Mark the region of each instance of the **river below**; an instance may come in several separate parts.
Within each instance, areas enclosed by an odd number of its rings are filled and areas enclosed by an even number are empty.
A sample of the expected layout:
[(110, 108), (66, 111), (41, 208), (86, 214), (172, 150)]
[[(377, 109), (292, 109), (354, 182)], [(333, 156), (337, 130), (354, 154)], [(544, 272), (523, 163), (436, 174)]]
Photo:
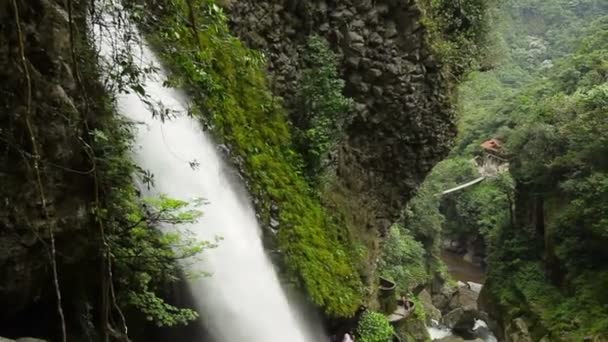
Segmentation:
[[(485, 273), (482, 267), (467, 260), (460, 254), (444, 250), (441, 253), (441, 258), (445, 265), (452, 279), (467, 284), (461, 286), (466, 286), (478, 293), (485, 281)], [(434, 322), (433, 326), (428, 328), (429, 335), (433, 341), (466, 341), (454, 335), (452, 330), (438, 322)], [(473, 330), (479, 339), (485, 342), (497, 342), (496, 338), (489, 329), (487, 323), (481, 320), (475, 320), (475, 325)]]
[(454, 280), (465, 282), (472, 282), (482, 284), (485, 282), (485, 273), (481, 267), (464, 259), (462, 255), (444, 250), (441, 253), (441, 258), (448, 268), (448, 272)]

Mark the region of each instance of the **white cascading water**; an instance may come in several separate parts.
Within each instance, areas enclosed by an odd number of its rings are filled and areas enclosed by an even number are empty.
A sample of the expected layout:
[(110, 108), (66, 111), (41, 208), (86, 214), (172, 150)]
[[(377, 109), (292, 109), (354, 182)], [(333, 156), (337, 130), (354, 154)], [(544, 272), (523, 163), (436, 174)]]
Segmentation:
[[(303, 324), (297, 320), (273, 267), (262, 246), (260, 229), (247, 194), (241, 190), (242, 186), (233, 184), (227, 175), (227, 169), (219, 155), (215, 145), (196, 120), (187, 116), (188, 99), (182, 92), (162, 86), (166, 76), (156, 56), (145, 44), (130, 43), (134, 58), (143, 66), (154, 64), (159, 70), (153, 75), (147, 76), (144, 85), (146, 93), (155, 101), (161, 101), (163, 106), (177, 113), (177, 117), (163, 123), (159, 118), (154, 118), (150, 110), (136, 94), (121, 94), (117, 98), (119, 112), (139, 125), (135, 135), (134, 160), (141, 167), (154, 175), (154, 186), (149, 195), (163, 194), (175, 199), (188, 200), (202, 197), (209, 203), (202, 208), (204, 214), (197, 224), (186, 228), (191, 230), (200, 240), (213, 240), (217, 235), (223, 238), (218, 247), (204, 252), (203, 259), (194, 266), (212, 275), (190, 282), (189, 286), (195, 300), (195, 308), (201, 313), (211, 334), (219, 342), (310, 342)], [(112, 16), (107, 15), (102, 29), (94, 28), (102, 62), (112, 63), (112, 57), (124, 34), (114, 23)], [(195, 161), (201, 165), (195, 168), (190, 166), (189, 161)], [(138, 32), (131, 26), (130, 32)]]

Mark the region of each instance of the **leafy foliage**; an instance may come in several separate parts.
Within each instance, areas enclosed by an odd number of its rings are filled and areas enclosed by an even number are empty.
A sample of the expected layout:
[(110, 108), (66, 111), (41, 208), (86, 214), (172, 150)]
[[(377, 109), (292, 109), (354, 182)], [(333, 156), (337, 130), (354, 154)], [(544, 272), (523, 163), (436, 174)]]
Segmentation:
[(502, 240), (504, 244), (499, 253), (493, 255), (488, 282), (488, 287), (496, 297), (498, 306), (504, 309), (502, 314), (507, 318), (512, 318), (524, 316), (531, 320), (533, 324), (533, 339), (540, 339), (547, 335), (553, 340), (574, 341), (583, 339), (589, 336), (601, 336), (605, 337), (608, 330), (608, 323), (605, 306), (597, 304), (607, 302), (604, 289), (608, 278), (608, 274), (605, 270), (599, 271), (586, 271), (576, 277), (572, 285), (576, 287), (576, 291), (570, 295), (565, 295), (562, 289), (548, 282), (545, 275), (544, 266), (540, 261), (522, 259), (534, 252), (526, 251), (522, 254), (522, 248), (527, 241)]
[(336, 56), (329, 48), (328, 43), (322, 38), (314, 35), (309, 38), (304, 58), (308, 68), (302, 71), (302, 76), (298, 86), (297, 97), (297, 108), (294, 120), (296, 128), (295, 135), (295, 146), (303, 155), (307, 170), (310, 179), (315, 179), (324, 168), (326, 155), (335, 145), (339, 140), (344, 127), (348, 120), (348, 115), (353, 105), (353, 101), (342, 94), (345, 82), (338, 76)]
[(424, 13), (424, 23), (431, 35), (430, 41), (433, 48), (440, 56), (446, 64), (453, 68), (452, 74), (457, 77), (482, 60), (477, 60), (484, 52), (489, 25), (491, 21), (490, 12), (494, 2), (490, 0), (471, 0), (463, 1), (441, 0), (419, 0), (418, 2)]
[[(427, 220), (427, 213), (445, 218), (439, 229), (444, 235), (454, 238), (479, 235), (490, 248), (488, 291), (497, 296), (504, 320), (522, 316), (533, 321), (533, 339), (541, 339), (547, 333), (551, 340), (581, 340), (586, 336), (605, 336), (607, 332), (606, 296), (599, 289), (608, 286), (605, 274), (608, 257), (604, 247), (607, 242), (607, 188), (608, 152), (606, 148), (607, 113), (608, 37), (608, 3), (599, 1), (535, 0), (513, 0), (502, 3), (499, 8), (503, 19), (494, 23), (495, 50), (500, 51), (497, 68), (472, 73), (460, 88), (460, 136), (450, 158), (437, 166), (421, 187), (437, 192), (479, 177), (469, 161), (479, 150), (479, 144), (490, 138), (498, 138), (506, 142), (506, 153), (511, 156), (510, 174), (437, 199), (420, 193), (410, 206), (421, 203), (420, 211), (405, 212), (409, 215), (408, 228)], [(543, 199), (543, 233), (525, 216), (518, 221), (517, 211), (525, 211), (530, 204), (523, 199), (526, 195)], [(428, 233), (430, 241), (439, 239), (439, 233)]]
[(162, 226), (196, 222), (201, 213), (195, 210), (189, 209), (190, 203), (164, 197), (142, 201), (137, 196), (131, 176), (140, 171), (130, 160), (128, 156), (132, 134), (130, 124), (119, 119), (112, 118), (102, 125), (103, 130), (93, 131), (99, 174), (100, 188), (113, 189), (104, 196), (102, 205), (95, 212), (96, 219), (104, 226), (107, 247), (110, 254), (113, 277), (112, 281), (117, 290), (116, 301), (124, 309), (134, 309), (143, 314), (146, 319), (160, 326), (169, 326), (186, 323), (199, 317), (196, 312), (187, 308), (178, 308), (167, 303), (158, 295), (163, 285), (177, 281), (179, 272), (179, 262), (188, 260), (192, 261), (205, 249), (214, 247), (212, 243), (195, 240), (188, 232), (176, 230), (170, 233), (162, 233), (158, 228)]
[[(495, 234), (495, 247), (490, 259), (489, 289), (498, 297), (507, 318), (525, 315), (554, 340), (581, 340), (586, 336), (606, 336), (608, 329), (606, 307), (607, 299), (599, 289), (608, 286), (606, 272), (607, 214), (606, 187), (608, 164), (605, 135), (608, 109), (606, 81), (608, 73), (608, 20), (606, 3), (593, 1), (572, 2), (562, 1), (536, 1), (518, 0), (505, 5), (513, 15), (514, 30), (505, 34), (510, 51), (506, 65), (497, 70), (475, 76), (463, 87), (465, 115), (462, 125), (464, 130), (457, 151), (465, 154), (487, 136), (498, 136), (507, 142), (508, 151), (512, 155), (511, 172), (520, 197), (527, 194), (543, 200), (543, 231), (539, 233), (525, 219), (512, 225), (503, 225)], [(525, 211), (530, 204), (519, 200), (517, 211)], [(499, 210), (490, 215), (497, 217), (503, 212)]]
[(182, 230), (178, 231), (161, 233), (157, 228), (162, 227), (166, 230), (171, 225), (195, 223), (201, 213), (195, 210), (186, 210), (191, 204), (187, 202), (162, 197), (158, 199), (147, 200), (144, 204), (148, 212), (138, 211), (140, 204), (132, 208), (132, 212), (128, 218), (130, 226), (123, 234), (112, 236), (111, 242), (112, 250), (116, 263), (116, 270), (121, 276), (120, 281), (123, 288), (128, 289), (122, 299), (145, 314), (146, 319), (153, 321), (160, 326), (170, 326), (178, 324), (184, 324), (199, 317), (194, 311), (189, 309), (180, 309), (166, 303), (160, 298), (156, 296), (154, 286), (177, 281), (180, 268), (198, 260), (198, 255), (206, 249), (214, 247), (211, 243), (204, 241), (197, 241), (190, 232)]
[(429, 280), (425, 263), (426, 257), (426, 252), (422, 244), (409, 235), (409, 232), (402, 227), (396, 225), (391, 228), (384, 246), (382, 258), (379, 264), (380, 272), (382, 276), (392, 280), (402, 289), (411, 289), (419, 285), (424, 284)]
[(393, 340), (394, 329), (383, 314), (375, 312), (367, 311), (362, 316), (357, 329), (358, 341), (365, 342), (389, 342)]
[[(337, 225), (325, 211), (309, 186), (298, 167), (303, 164), (300, 156), (294, 151), (288, 121), (279, 101), (270, 94), (266, 83), (262, 55), (245, 48), (239, 40), (230, 35), (223, 11), (211, 1), (199, 0), (190, 1), (192, 13), (196, 13), (198, 26), (193, 29), (187, 20), (190, 10), (185, 0), (171, 0), (160, 10), (156, 20), (150, 20), (148, 29), (152, 38), (177, 76), (175, 80), (189, 90), (195, 102), (193, 113), (199, 113), (201, 120), (205, 120), (219, 139), (229, 144), (248, 178), (252, 195), (259, 199), (258, 210), (263, 220), (269, 221), (272, 206), (278, 207), (281, 226), (278, 236), (278, 247), (283, 255), (290, 277), (307, 291), (314, 303), (325, 308), (327, 313), (334, 316), (351, 316), (362, 301), (361, 282), (349, 256), (355, 250), (345, 238), (344, 228)], [(314, 108), (322, 113), (334, 105), (328, 102)]]
[(506, 225), (510, 224), (511, 201), (513, 190), (511, 178), (507, 175), (502, 175), (499, 179), (487, 180), (483, 183), (448, 196), (442, 200), (441, 206), (446, 219), (446, 223), (443, 231), (446, 236), (457, 239), (469, 236), (481, 235), (487, 244), (491, 244), (497, 229)]

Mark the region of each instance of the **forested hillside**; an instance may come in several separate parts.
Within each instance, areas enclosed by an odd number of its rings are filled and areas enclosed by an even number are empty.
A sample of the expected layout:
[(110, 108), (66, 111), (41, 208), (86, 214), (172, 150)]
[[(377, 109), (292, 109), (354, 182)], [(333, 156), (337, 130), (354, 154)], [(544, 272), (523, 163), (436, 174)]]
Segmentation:
[[(547, 1), (513, 0), (500, 5), (495, 12), (492, 35), (494, 44), (489, 57), (477, 72), (470, 75), (459, 91), (459, 136), (450, 157), (435, 168), (403, 215), (400, 239), (427, 247), (423, 252), (416, 246), (409, 249), (414, 256), (423, 255), (431, 272), (419, 272), (419, 263), (413, 263), (409, 271), (421, 284), (434, 274), (442, 274), (438, 256), (442, 239), (455, 241), (487, 264), (488, 276), (481, 304), (501, 325), (498, 335), (509, 340), (526, 335), (533, 341), (581, 341), (585, 338), (599, 341), (608, 337), (608, 318), (606, 290), (608, 286), (608, 261), (605, 247), (608, 240), (608, 153), (606, 137), (608, 124), (608, 3), (601, 1)], [(500, 144), (500, 156), (508, 160), (509, 171), (462, 190), (438, 197), (441, 192), (480, 177), (473, 158), (485, 154), (481, 143), (495, 138)]]

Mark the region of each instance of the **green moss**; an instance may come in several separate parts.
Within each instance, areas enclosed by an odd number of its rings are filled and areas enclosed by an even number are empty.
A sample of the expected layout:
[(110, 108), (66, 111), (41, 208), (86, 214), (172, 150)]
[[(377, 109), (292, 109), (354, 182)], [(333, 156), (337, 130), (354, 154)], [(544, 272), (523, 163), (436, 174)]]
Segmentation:
[(472, 66), (481, 61), (486, 51), (486, 37), (490, 20), (489, 11), (495, 0), (472, 0), (464, 1), (442, 0), (416, 0), (423, 13), (422, 22), (429, 32), (429, 42), (431, 47), (441, 58), (450, 69), (449, 73), (458, 78)]
[(350, 241), (344, 241), (345, 229), (335, 223), (324, 209), (301, 173), (302, 158), (293, 150), (289, 124), (281, 104), (269, 91), (265, 78), (263, 56), (244, 47), (240, 41), (229, 34), (222, 11), (212, 1), (192, 0), (193, 13), (203, 14), (196, 18), (198, 25), (194, 30), (186, 21), (190, 14), (187, 3), (181, 0), (172, 0), (164, 9), (156, 22), (151, 22), (149, 28), (153, 42), (159, 47), (166, 62), (173, 68), (181, 85), (189, 91), (197, 109), (213, 128), (217, 138), (230, 145), (235, 157), (242, 158), (244, 171), (250, 182), (250, 192), (261, 201), (258, 210), (263, 220), (269, 220), (271, 207), (275, 204), (280, 208), (279, 218), (282, 225), (277, 240), (279, 248), (283, 254), (289, 275), (305, 289), (316, 304), (323, 307), (328, 314), (335, 316), (347, 316), (352, 314), (361, 302), (361, 282), (350, 259)]
[(296, 149), (303, 155), (308, 180), (312, 184), (317, 184), (328, 165), (328, 152), (335, 149), (336, 145), (344, 133), (344, 127), (349, 118), (354, 102), (349, 98), (344, 97), (343, 92), (345, 83), (340, 77), (338, 71), (338, 61), (336, 56), (331, 50), (328, 42), (323, 38), (313, 35), (308, 40), (303, 58), (308, 67), (302, 71), (302, 75), (297, 88), (295, 109), (292, 115), (296, 124), (294, 133)]
[(368, 307), (373, 308), (379, 307), (376, 301), (378, 286), (377, 265), (376, 261), (380, 258), (381, 250), (381, 238), (376, 230), (367, 228), (374, 217), (369, 206), (362, 199), (357, 197), (354, 193), (335, 177), (326, 177), (321, 183), (321, 197), (323, 201), (323, 206), (346, 228), (345, 235), (346, 240), (351, 241), (351, 252), (350, 259), (363, 281), (365, 288), (366, 298), (369, 300), (364, 304)]
[(401, 322), (399, 322), (395, 330), (402, 342), (430, 342), (431, 340), (425, 324), (424, 320), (416, 316), (415, 317), (411, 317)]

